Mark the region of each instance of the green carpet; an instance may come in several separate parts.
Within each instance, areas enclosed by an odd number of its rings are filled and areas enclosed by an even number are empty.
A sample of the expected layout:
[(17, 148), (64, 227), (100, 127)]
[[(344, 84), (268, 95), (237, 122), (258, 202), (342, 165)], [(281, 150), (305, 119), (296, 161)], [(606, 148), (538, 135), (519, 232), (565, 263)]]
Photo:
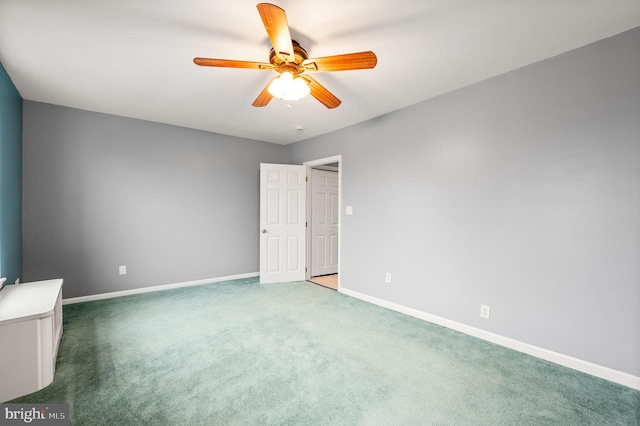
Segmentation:
[(640, 425), (640, 392), (593, 377), (348, 297), (323, 287), (304, 282), (261, 285), (254, 279), (245, 279), (64, 306), (64, 329), (54, 382), (45, 389), (11, 402), (69, 403), (73, 425), (441, 425)]

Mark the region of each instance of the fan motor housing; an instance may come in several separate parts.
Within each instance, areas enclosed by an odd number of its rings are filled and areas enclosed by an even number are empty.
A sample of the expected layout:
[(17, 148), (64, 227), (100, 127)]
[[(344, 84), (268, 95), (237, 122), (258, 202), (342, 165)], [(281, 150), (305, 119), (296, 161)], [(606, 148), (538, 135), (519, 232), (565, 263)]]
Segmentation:
[(292, 44), (294, 52), (294, 62), (288, 62), (277, 55), (273, 48), (270, 50), (269, 61), (279, 73), (290, 71), (295, 75), (303, 71), (302, 62), (308, 59), (308, 54), (305, 49), (301, 47), (297, 41), (292, 40)]

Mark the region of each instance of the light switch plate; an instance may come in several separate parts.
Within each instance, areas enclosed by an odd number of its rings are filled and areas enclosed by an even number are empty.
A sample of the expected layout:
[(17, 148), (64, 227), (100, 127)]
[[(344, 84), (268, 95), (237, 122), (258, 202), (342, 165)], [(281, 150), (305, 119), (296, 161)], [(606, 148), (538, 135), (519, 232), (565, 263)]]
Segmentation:
[(352, 215), (353, 213), (353, 207), (351, 206), (346, 206), (346, 215)]
[(123, 265), (119, 266), (119, 274), (122, 275), (126, 275), (127, 271), (126, 273), (126, 265)]
[(486, 305), (481, 305), (480, 312), (481, 319), (482, 318), (489, 319), (490, 317), (490, 307)]

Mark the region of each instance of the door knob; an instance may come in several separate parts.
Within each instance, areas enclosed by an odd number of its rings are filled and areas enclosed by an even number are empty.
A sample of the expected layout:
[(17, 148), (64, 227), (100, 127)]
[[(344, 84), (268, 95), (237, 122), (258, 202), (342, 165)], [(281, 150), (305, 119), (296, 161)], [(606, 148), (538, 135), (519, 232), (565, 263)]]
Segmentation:
[(260, 231), (264, 234), (268, 232), (267, 231), (266, 229), (262, 229), (262, 231)]

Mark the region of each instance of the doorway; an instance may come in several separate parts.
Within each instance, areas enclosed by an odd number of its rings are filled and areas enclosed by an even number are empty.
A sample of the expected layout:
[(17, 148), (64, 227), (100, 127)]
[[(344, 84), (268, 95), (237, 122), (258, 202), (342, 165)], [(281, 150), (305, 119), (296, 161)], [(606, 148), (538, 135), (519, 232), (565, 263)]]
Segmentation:
[(303, 163), (307, 172), (307, 210), (306, 279), (317, 284), (336, 290), (340, 289), (340, 224), (342, 175), (341, 164), (341, 155)]

